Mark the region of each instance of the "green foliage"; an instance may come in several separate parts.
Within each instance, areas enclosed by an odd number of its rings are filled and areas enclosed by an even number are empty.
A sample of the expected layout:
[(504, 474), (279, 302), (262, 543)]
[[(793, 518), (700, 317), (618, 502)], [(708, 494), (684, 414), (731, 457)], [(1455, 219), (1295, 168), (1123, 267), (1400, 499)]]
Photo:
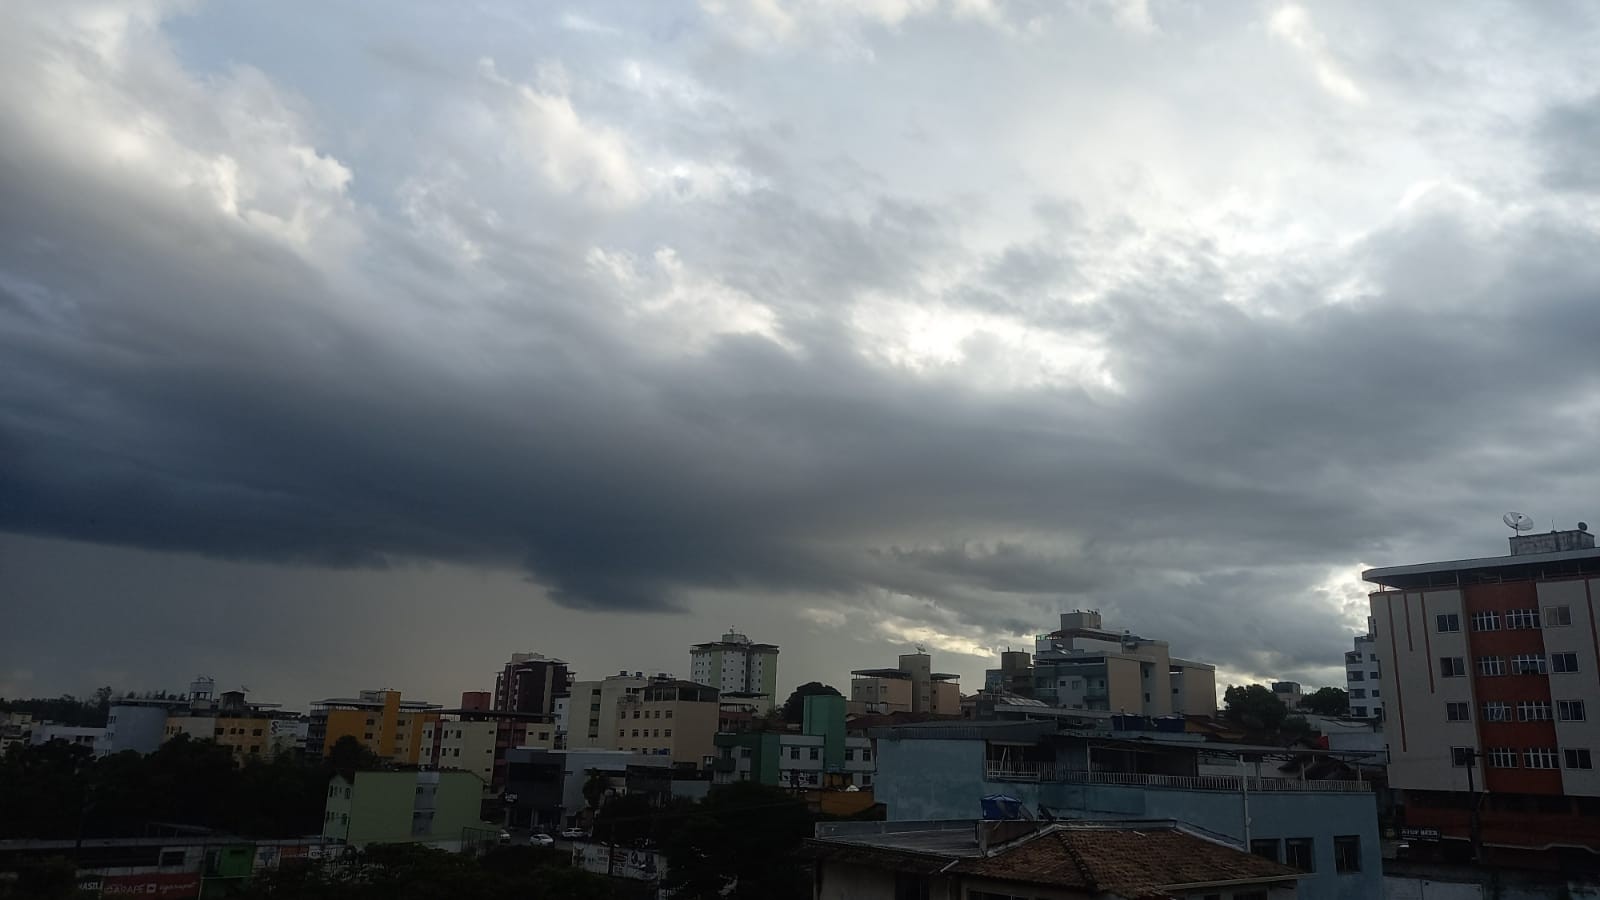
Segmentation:
[(714, 788), (706, 798), (693, 806), (664, 844), (669, 873), (662, 884), (679, 900), (705, 900), (774, 898), (778, 900), (810, 896), (810, 880), (798, 853), (804, 839), (812, 834), (813, 820), (804, 803), (782, 789), (753, 782), (740, 782)]
[(1310, 725), (1309, 721), (1303, 716), (1296, 715), (1286, 717), (1280, 725), (1280, 733), (1286, 736), (1298, 738), (1313, 736), (1320, 733)]
[(1304, 711), (1327, 716), (1343, 716), (1349, 713), (1349, 695), (1345, 689), (1330, 686), (1321, 688), (1314, 692), (1303, 697), (1300, 706)]
[(250, 900), (477, 900), (620, 900), (646, 894), (645, 885), (631, 885), (567, 867), (565, 854), (526, 847), (498, 847), (480, 859), (409, 844), (375, 845), (348, 860), (286, 867), (253, 879), (238, 897)]
[(611, 790), (610, 779), (598, 769), (590, 769), (587, 773), (587, 778), (581, 789), (582, 794), (590, 809), (599, 809), (606, 794)]
[(1260, 732), (1277, 732), (1288, 714), (1287, 707), (1267, 687), (1260, 684), (1253, 684), (1246, 686), (1229, 686), (1224, 693), (1225, 710), (1224, 718), (1247, 729)]
[(94, 699), (80, 699), (69, 693), (53, 699), (40, 698), (7, 700), (0, 697), (0, 712), (15, 712), (31, 714), (36, 721), (49, 721), (73, 727), (105, 727), (109, 708), (109, 693), (104, 699), (100, 695), (101, 691), (109, 692), (110, 688), (101, 688)]
[(286, 756), (237, 764), (230, 750), (211, 741), (195, 741), (181, 734), (147, 756), (130, 751), (96, 759), (88, 748), (57, 742), (36, 746), (14, 746), (0, 762), (0, 839), (142, 836), (152, 822), (201, 826), (255, 838), (291, 837), (320, 832), (328, 781), (334, 771), (328, 764)]
[(783, 705), (782, 710), (783, 720), (790, 724), (802, 724), (804, 715), (804, 700), (806, 696), (823, 695), (842, 696), (839, 691), (831, 686), (813, 681), (801, 685), (794, 690)]

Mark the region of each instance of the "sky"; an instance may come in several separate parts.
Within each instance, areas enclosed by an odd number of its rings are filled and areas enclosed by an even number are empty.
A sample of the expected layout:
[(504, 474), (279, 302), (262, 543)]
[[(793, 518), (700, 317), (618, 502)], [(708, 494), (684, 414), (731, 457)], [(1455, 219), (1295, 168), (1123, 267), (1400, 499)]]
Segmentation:
[(1505, 554), (1503, 512), (1525, 511), (1544, 529), (1599, 518), (1600, 361), (1600, 20), (1593, 4), (1184, 2), (1180, 0), (801, 0), (401, 4), (10, 1), (0, 39), (0, 696), (182, 688), (198, 673), (290, 705), (382, 686), (443, 703), (482, 688), (512, 651), (557, 654), (588, 678), (623, 670), (688, 673), (688, 646), (733, 628), (781, 647), (779, 683), (835, 683), (922, 644), (971, 691), (999, 648), (1026, 646), (1078, 607), (1219, 668), (1219, 679), (1342, 683), (1342, 653), (1366, 622), (1364, 567)]

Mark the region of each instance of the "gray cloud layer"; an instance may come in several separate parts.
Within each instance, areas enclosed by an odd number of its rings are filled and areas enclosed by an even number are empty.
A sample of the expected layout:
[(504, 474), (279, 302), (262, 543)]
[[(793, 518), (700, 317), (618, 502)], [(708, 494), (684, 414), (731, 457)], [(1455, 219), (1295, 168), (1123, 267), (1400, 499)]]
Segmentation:
[[(709, 593), (748, 596), (751, 618), (777, 629), (800, 609), (827, 627), (974, 651), (1046, 628), (1055, 609), (1087, 604), (1238, 674), (1328, 676), (1361, 610), (1360, 565), (1493, 552), (1499, 511), (1525, 507), (1545, 519), (1590, 516), (1600, 278), (1592, 147), (1600, 105), (1557, 75), (1594, 48), (1594, 22), (1515, 21), (1498, 66), (1521, 74), (1528, 91), (1473, 96), (1493, 75), (1429, 65), (1449, 57), (1380, 7), (1203, 12), (1183, 5), (1089, 8), (1067, 16), (998, 5), (988, 14), (854, 11), (776, 19), (687, 6), (630, 23), (621, 9), (527, 21), (491, 7), (442, 25), (419, 10), (366, 39), (334, 17), (328, 53), (292, 63), (295, 37), (226, 9), (179, 17), (35, 5), (0, 45), (0, 530), (300, 568), (380, 567), (424, 560), (523, 572), (558, 605), (604, 611), (693, 611)], [(1455, 11), (1427, 39), (1468, 43), (1490, 20)], [(970, 59), (958, 78), (943, 65), (956, 46)]]

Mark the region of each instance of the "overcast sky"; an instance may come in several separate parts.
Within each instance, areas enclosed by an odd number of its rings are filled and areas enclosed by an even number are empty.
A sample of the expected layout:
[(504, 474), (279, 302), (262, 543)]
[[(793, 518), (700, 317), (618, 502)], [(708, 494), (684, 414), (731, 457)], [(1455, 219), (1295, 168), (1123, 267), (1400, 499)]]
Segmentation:
[(7, 4), (0, 36), (0, 696), (181, 687), (197, 672), (289, 704), (386, 685), (444, 703), (481, 688), (511, 651), (555, 653), (590, 678), (621, 669), (688, 672), (687, 645), (735, 628), (781, 646), (780, 684), (847, 679), (922, 642), (972, 690), (998, 647), (1027, 644), (1063, 610), (1085, 607), (1237, 678), (1342, 683), (1341, 653), (1366, 619), (1363, 567), (1505, 553), (1507, 509), (1562, 527), (1600, 515), (1595, 469), (1600, 435), (1600, 33), (1593, 4), (903, 0), (228, 4), (44, 0)]

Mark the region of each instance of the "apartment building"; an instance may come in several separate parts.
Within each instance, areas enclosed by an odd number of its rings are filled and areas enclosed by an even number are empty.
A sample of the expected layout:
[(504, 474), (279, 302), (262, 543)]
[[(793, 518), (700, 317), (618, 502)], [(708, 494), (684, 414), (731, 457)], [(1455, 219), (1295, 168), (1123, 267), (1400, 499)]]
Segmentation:
[(188, 705), (180, 701), (123, 699), (113, 703), (109, 708), (106, 727), (95, 745), (96, 756), (103, 756), (130, 750), (141, 753), (154, 753), (167, 738), (166, 730), (169, 714), (185, 710)]
[(553, 714), (528, 713), (491, 709), (489, 692), (464, 692), (459, 709), (440, 711), (440, 718), (423, 726), (420, 763), (435, 769), (469, 771), (481, 777), (485, 794), (497, 795), (505, 786), (508, 751), (518, 748), (555, 749), (557, 735)]
[(1398, 791), (1405, 827), (1442, 843), (1440, 853), (1465, 853), (1474, 806), (1478, 808), (1483, 859), (1539, 864), (1574, 853), (1591, 860), (1600, 852), (1600, 774), (1594, 766), (1600, 745), (1600, 645), (1596, 638), (1596, 594), (1600, 592), (1600, 556), (1592, 536), (1582, 524), (1577, 530), (1511, 537), (1511, 555), (1379, 568), (1362, 574), (1379, 588), (1370, 594), (1374, 643), (1383, 678), (1390, 785)]
[(795, 789), (818, 789), (870, 791), (875, 771), (871, 741), (863, 734), (847, 731), (845, 699), (834, 695), (806, 696), (800, 733), (771, 731), (724, 732), (716, 735), (715, 742), (718, 755), (713, 764), (713, 782), (720, 784), (748, 781)]
[(1372, 632), (1372, 623), (1369, 617), (1367, 634), (1353, 637), (1353, 650), (1345, 652), (1346, 684), (1350, 707), (1349, 712), (1352, 717), (1382, 720), (1384, 716), (1383, 707), (1381, 669), (1375, 638)]
[(492, 709), (504, 711), (553, 715), (556, 698), (567, 693), (573, 680), (566, 662), (537, 653), (514, 653), (496, 677)]
[(571, 685), (566, 710), (566, 746), (570, 749), (615, 749), (617, 745), (612, 725), (618, 720), (617, 710), (624, 697), (641, 692), (650, 681), (640, 672), (622, 671), (599, 681), (576, 681)]
[[(237, 759), (270, 758), (277, 750), (273, 738), (274, 721), (293, 714), (282, 712), (277, 704), (248, 701), (244, 691), (227, 691), (212, 697), (213, 679), (205, 678), (192, 683), (187, 707), (172, 709), (166, 713), (162, 741), (169, 740), (179, 735), (186, 735), (193, 740), (211, 740), (230, 749)], [(119, 736), (125, 734), (127, 724), (123, 720), (132, 711), (124, 709), (119, 711), (115, 728)]]
[(416, 765), (422, 760), (422, 738), (426, 727), (440, 718), (441, 705), (423, 701), (405, 700), (399, 690), (362, 690), (356, 698), (329, 698), (311, 704), (306, 741), (308, 753), (325, 755), (343, 736), (354, 738), (380, 757), (397, 763)]
[(330, 781), (326, 795), (323, 837), (359, 848), (378, 843), (422, 843), (446, 849), (460, 849), (463, 845), (488, 839), (497, 829), (479, 819), (481, 794), (477, 780), (463, 772), (414, 771), (358, 771), (349, 779), (337, 774)]
[(751, 642), (747, 635), (730, 630), (719, 641), (697, 644), (690, 648), (692, 682), (715, 687), (724, 700), (745, 701), (757, 712), (764, 714), (772, 709), (777, 691), (777, 658), (779, 651), (778, 645)]
[(1213, 716), (1216, 711), (1215, 666), (1171, 656), (1167, 642), (1105, 629), (1098, 610), (1077, 610), (1061, 614), (1059, 630), (1037, 636), (1032, 665), (1035, 698), (1066, 709), (1103, 710), (1154, 716), (1174, 714)]
[(960, 715), (960, 697), (959, 675), (932, 672), (930, 655), (920, 650), (916, 653), (899, 655), (896, 668), (864, 669), (852, 671), (852, 678), (849, 710), (856, 714), (880, 714), (898, 712), (928, 713), (943, 715)]
[(615, 749), (671, 758), (673, 765), (706, 766), (715, 754), (714, 739), (718, 731), (720, 706), (717, 689), (706, 685), (660, 676), (650, 681), (642, 691), (625, 695), (617, 705)]

